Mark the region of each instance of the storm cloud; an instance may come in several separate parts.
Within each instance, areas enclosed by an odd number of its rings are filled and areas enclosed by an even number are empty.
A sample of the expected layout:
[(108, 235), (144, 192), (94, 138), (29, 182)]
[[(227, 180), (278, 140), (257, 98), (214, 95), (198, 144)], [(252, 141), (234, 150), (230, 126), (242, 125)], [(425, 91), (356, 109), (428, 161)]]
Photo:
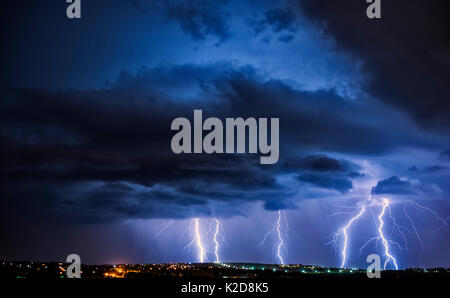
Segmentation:
[(364, 13), (368, 5), (365, 1), (353, 0), (345, 1), (345, 5), (338, 1), (314, 0), (305, 1), (294, 1), (307, 16), (335, 40), (338, 48), (349, 52), (363, 60), (365, 70), (369, 77), (367, 91), (385, 102), (408, 112), (420, 125), (448, 135), (450, 122), (450, 86), (448, 82), (450, 78), (450, 68), (448, 63), (450, 40), (448, 20), (449, 2), (437, 0), (415, 3), (406, 0), (396, 1), (384, 1), (382, 11), (382, 18), (378, 20), (369, 20)]
[(395, 176), (393, 176), (386, 179), (379, 181), (376, 186), (372, 190), (372, 194), (379, 195), (389, 194), (392, 195), (426, 195), (429, 197), (433, 197), (440, 194), (441, 190), (436, 184), (428, 183), (423, 183), (418, 180), (413, 180), (406, 178), (402, 178)]
[[(70, 90), (54, 91), (24, 88), (7, 89), (8, 97), (1, 103), (3, 120), (1, 173), (3, 182), (11, 185), (7, 192), (18, 197), (28, 195), (12, 186), (29, 183), (33, 189), (39, 183), (36, 193), (42, 192), (42, 185), (59, 184), (60, 191), (50, 193), (51, 203), (63, 211), (73, 199), (67, 199), (69, 193), (79, 193), (78, 208), (85, 208), (94, 221), (96, 206), (103, 205), (100, 218), (153, 217), (183, 217), (191, 215), (171, 207), (193, 205), (192, 212), (206, 212), (204, 206), (215, 201), (229, 201), (246, 202), (262, 199), (269, 206), (291, 200), (296, 195), (296, 190), (279, 183), (276, 177), (284, 173), (296, 174), (299, 181), (321, 188), (347, 192), (352, 188), (352, 180), (362, 176), (359, 166), (351, 162), (322, 155), (307, 155), (311, 151), (330, 150), (347, 153), (380, 154), (396, 147), (414, 143), (429, 146), (426, 139), (411, 134), (404, 123), (395, 124), (397, 117), (392, 120), (397, 129), (388, 132), (379, 124), (362, 125), (354, 115), (364, 119), (374, 117), (375, 113), (396, 113), (368, 99), (364, 104), (347, 101), (332, 91), (307, 92), (295, 90), (279, 81), (267, 80), (251, 68), (236, 68), (228, 63), (211, 66), (188, 65), (149, 69), (144, 68), (135, 74), (122, 73), (109, 88), (93, 90)], [(280, 139), (281, 159), (278, 165), (266, 167), (259, 165), (254, 155), (174, 155), (170, 149), (170, 122), (178, 116), (192, 118), (194, 109), (202, 108), (206, 117), (277, 117), (281, 119)], [(129, 188), (109, 194), (109, 187), (125, 184)]]

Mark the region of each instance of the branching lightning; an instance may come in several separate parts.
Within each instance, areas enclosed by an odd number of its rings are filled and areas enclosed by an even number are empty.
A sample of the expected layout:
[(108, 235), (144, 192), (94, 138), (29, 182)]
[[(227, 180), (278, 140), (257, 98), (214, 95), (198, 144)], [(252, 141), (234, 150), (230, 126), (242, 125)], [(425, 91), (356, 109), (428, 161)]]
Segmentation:
[(285, 243), (283, 239), (282, 230), (281, 232), (282, 220), (283, 220), (287, 228), (287, 221), (285, 217), (282, 213), (281, 210), (278, 210), (278, 214), (276, 222), (271, 230), (265, 234), (263, 239), (258, 245), (258, 247), (262, 247), (270, 235), (276, 235), (277, 240), (275, 244), (274, 245), (274, 249), (276, 246), (276, 256), (279, 261), (280, 264), (284, 265), (285, 263), (282, 254), (282, 249), (286, 249)]
[(386, 239), (383, 233), (383, 226), (384, 224), (383, 217), (385, 213), (386, 208), (390, 207), (389, 206), (389, 201), (386, 199), (384, 199), (383, 204), (382, 210), (378, 217), (378, 219), (380, 223), (378, 230), (379, 236), (382, 240), (385, 251), (386, 260), (384, 264), (384, 269), (386, 269), (387, 262), (388, 263), (391, 259), (395, 267), (398, 271), (398, 267), (396, 259), (390, 254), (389, 244), (389, 240)]
[(407, 203), (405, 203), (403, 209), (403, 213), (404, 211), (405, 216), (408, 220), (409, 221), (412, 228), (417, 238), (421, 245), (422, 253), (424, 249), (424, 245), (422, 240), (417, 230), (414, 222), (407, 211)]
[(441, 224), (439, 228), (438, 228), (434, 234), (435, 235), (443, 227), (448, 228), (448, 222), (450, 219), (450, 217), (445, 219), (439, 216), (435, 211), (416, 202), (410, 201), (412, 202), (408, 202), (410, 205), (418, 210), (426, 211), (432, 214), (435, 218), (437, 220), (442, 223)]
[[(385, 259), (383, 267), (385, 271), (389, 264), (398, 271), (399, 265), (394, 253), (403, 250), (408, 251), (408, 235), (414, 235), (420, 243), (423, 252), (424, 249), (424, 243), (417, 229), (413, 219), (415, 214), (408, 211), (412, 208), (420, 212), (425, 212), (431, 214), (440, 224), (436, 232), (443, 228), (448, 228), (450, 218), (443, 218), (435, 211), (414, 201), (405, 201), (403, 204), (403, 214), (408, 223), (408, 227), (402, 226), (392, 212), (391, 208), (392, 202), (387, 198), (374, 197), (370, 197), (353, 207), (341, 206), (339, 207), (348, 209), (353, 208), (353, 212), (338, 212), (334, 214), (348, 214), (352, 216), (344, 225), (340, 227), (334, 235), (332, 243), (337, 244), (338, 240), (342, 239), (341, 256), (340, 268), (346, 268), (349, 258), (349, 250), (351, 239), (350, 230), (369, 212), (372, 216), (373, 223), (376, 227), (376, 235), (365, 242), (360, 249), (361, 253), (366, 248), (369, 243), (375, 242), (377, 246), (381, 242)], [(193, 218), (191, 222), (190, 229), (192, 237), (192, 241), (186, 246), (190, 248), (194, 244), (197, 249), (197, 258), (200, 263), (204, 263), (210, 255), (214, 257), (215, 263), (221, 263), (220, 252), (221, 245), (224, 241), (221, 221), (216, 217), (209, 221), (209, 232), (201, 230), (201, 222), (199, 218)], [(282, 211), (278, 209), (276, 219), (271, 230), (266, 233), (263, 239), (257, 246), (262, 247), (270, 235), (274, 240), (273, 251), (279, 264), (285, 265), (285, 261), (283, 255), (283, 249), (286, 250), (285, 241), (282, 231), (288, 228), (288, 222)], [(172, 219), (157, 232), (155, 237), (163, 233), (173, 222)], [(402, 247), (398, 242), (394, 241), (394, 236), (401, 240), (405, 247)], [(387, 228), (392, 226), (392, 231)]]
[(199, 218), (193, 218), (190, 227), (191, 234), (193, 239), (186, 245), (185, 249), (189, 249), (195, 244), (198, 254), (197, 258), (200, 263), (203, 263), (208, 260), (208, 255), (213, 254), (214, 252), (214, 257), (215, 263), (221, 263), (219, 253), (221, 243), (225, 243), (221, 230), (221, 224), (220, 220), (216, 218), (212, 219), (209, 223), (209, 233), (203, 229), (201, 229), (201, 222)]
[(203, 245), (200, 231), (200, 227), (199, 218), (194, 218), (194, 227), (195, 237), (193, 241), (195, 241), (196, 244), (198, 249), (198, 259), (200, 263), (203, 263), (205, 259), (205, 249)]
[(172, 220), (170, 220), (167, 224), (162, 227), (154, 236), (153, 239), (157, 238), (160, 234), (162, 234), (168, 227), (169, 229), (169, 225), (170, 227), (174, 221)]
[(215, 244), (215, 250), (214, 248), (215, 257), (216, 261), (214, 262), (218, 263), (220, 262), (219, 255), (219, 243), (217, 238), (219, 234), (220, 223), (218, 219), (214, 219), (216, 225), (215, 226), (215, 230), (213, 240)]
[[(381, 202), (382, 209), (380, 213), (377, 218), (379, 223), (377, 231), (379, 235), (370, 239), (361, 247), (361, 251), (371, 242), (375, 240), (381, 240), (383, 244), (385, 252), (386, 260), (384, 264), (384, 269), (386, 269), (386, 266), (389, 261), (392, 261), (396, 269), (398, 270), (397, 260), (394, 258), (390, 252), (390, 244), (394, 244), (400, 248), (402, 248), (398, 243), (387, 239), (386, 238), (383, 233), (383, 229), (384, 223), (383, 217), (385, 214), (387, 209), (391, 218), (393, 222), (393, 228), (396, 228), (405, 241), (406, 243), (406, 238), (402, 232), (399, 226), (392, 215), (389, 206), (389, 200), (385, 199)], [(343, 237), (343, 245), (341, 255), (342, 257), (341, 268), (344, 268), (346, 264), (348, 258), (347, 253), (348, 244), (349, 240), (349, 235), (348, 231), (350, 227), (360, 219), (364, 214), (369, 207), (380, 205), (380, 203), (376, 201), (375, 202), (370, 195), (369, 197), (362, 205), (359, 209), (359, 212), (348, 221), (347, 224), (340, 228), (334, 236), (333, 242), (336, 242), (339, 236), (342, 235)]]
[[(371, 238), (363, 244), (359, 251), (361, 251), (370, 243), (374, 241), (378, 244), (379, 240), (382, 244), (385, 258), (384, 267), (385, 271), (388, 264), (391, 263), (396, 270), (399, 268), (398, 263), (392, 252), (393, 247), (402, 250), (408, 251), (408, 244), (406, 232), (413, 234), (417, 238), (420, 243), (422, 251), (424, 250), (424, 244), (421, 237), (411, 216), (408, 212), (408, 207), (413, 208), (419, 211), (429, 213), (441, 224), (436, 232), (443, 228), (448, 228), (448, 222), (450, 218), (443, 218), (435, 211), (414, 201), (406, 201), (403, 206), (403, 213), (410, 225), (411, 229), (401, 226), (393, 215), (391, 209), (391, 203), (387, 198), (373, 199), (371, 195), (369, 198), (358, 205), (353, 212), (338, 212), (334, 214), (353, 214), (353, 216), (349, 219), (345, 225), (338, 229), (333, 238), (332, 243), (336, 244), (341, 236), (342, 238), (342, 246), (341, 255), (342, 259), (341, 264), (341, 269), (346, 266), (348, 258), (348, 249), (350, 240), (350, 236), (349, 232), (351, 227), (355, 225), (358, 220), (369, 210), (373, 217), (373, 222), (377, 227), (376, 236)], [(387, 238), (384, 230), (388, 224), (385, 220), (389, 220), (389, 224), (392, 224), (392, 236), (395, 231), (405, 244), (404, 248), (397, 242)], [(375, 217), (374, 210), (375, 208), (381, 207), (380, 212)], [(343, 208), (352, 208), (344, 206)]]
[(363, 205), (358, 213), (358, 214), (351, 218), (347, 224), (343, 227), (339, 229), (337, 233), (335, 235), (335, 239), (342, 233), (344, 237), (344, 242), (342, 252), (342, 259), (341, 268), (344, 268), (346, 262), (347, 256), (348, 235), (347, 231), (355, 221), (356, 221), (365, 213), (366, 209), (367, 208)]

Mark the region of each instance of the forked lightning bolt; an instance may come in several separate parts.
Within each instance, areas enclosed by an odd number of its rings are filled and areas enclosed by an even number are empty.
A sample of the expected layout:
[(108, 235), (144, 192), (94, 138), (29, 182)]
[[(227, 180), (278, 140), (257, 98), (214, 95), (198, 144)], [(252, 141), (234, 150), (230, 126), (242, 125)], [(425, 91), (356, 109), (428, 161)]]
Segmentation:
[[(198, 254), (197, 258), (200, 263), (204, 263), (208, 259), (207, 254), (214, 251), (214, 255), (215, 263), (220, 263), (219, 251), (221, 242), (225, 242), (221, 234), (221, 224), (219, 219), (215, 218), (210, 222), (209, 227), (209, 232), (212, 234), (207, 234), (201, 229), (200, 220), (199, 218), (193, 218), (190, 227), (191, 233), (193, 234), (192, 241), (185, 247), (190, 249), (194, 243), (197, 248)], [(214, 250), (210, 249), (210, 242), (205, 240), (211, 239), (214, 244)], [(214, 226), (214, 232), (213, 229), (213, 224)]]
[(344, 237), (344, 243), (342, 251), (342, 259), (341, 268), (344, 268), (346, 262), (347, 256), (348, 236), (347, 230), (351, 227), (353, 223), (359, 219), (365, 212), (367, 208), (363, 205), (357, 215), (350, 219), (348, 223), (346, 225), (339, 229), (335, 236), (335, 240), (340, 233), (342, 233)]
[[(383, 244), (385, 252), (386, 260), (384, 266), (384, 270), (389, 261), (392, 261), (396, 269), (398, 270), (397, 262), (390, 252), (389, 244), (394, 244), (401, 248), (399, 244), (390, 240), (386, 239), (383, 233), (383, 229), (384, 223), (383, 217), (385, 214), (387, 209), (389, 210), (389, 214), (393, 221), (394, 228), (397, 228), (398, 232), (402, 235), (406, 243), (406, 238), (401, 231), (390, 211), (389, 206), (389, 200), (383, 199), (382, 204), (381, 202), (382, 207), (380, 214), (378, 216), (378, 221), (379, 223), (377, 233), (378, 231), (378, 236), (372, 238), (361, 247), (361, 251), (369, 243), (375, 240), (381, 240)], [(349, 220), (346, 225), (340, 228), (334, 236), (333, 242), (336, 243), (339, 236), (342, 235), (343, 237), (343, 246), (341, 254), (342, 257), (341, 268), (344, 268), (346, 264), (348, 258), (347, 254), (347, 250), (349, 242), (349, 229), (363, 216), (367, 209), (373, 206), (379, 206), (380, 202), (373, 201), (371, 195), (363, 204), (359, 209), (358, 213)]]
[(418, 232), (414, 222), (407, 211), (407, 203), (405, 203), (403, 209), (403, 213), (404, 211), (405, 216), (408, 220), (409, 221), (412, 228), (417, 238), (421, 245), (422, 253), (424, 249), (424, 244)]
[[(285, 265), (284, 260), (281, 252), (283, 248), (286, 249), (283, 238), (281, 230), (281, 222), (283, 218), (283, 216), (281, 210), (278, 210), (278, 215), (277, 220), (273, 227), (270, 231), (265, 234), (263, 239), (258, 245), (258, 247), (262, 247), (266, 241), (269, 236), (275, 234), (278, 239), (276, 243), (276, 256), (279, 260), (280, 264)], [(287, 221), (284, 217), (285, 224), (287, 225)], [(275, 249), (275, 244), (274, 247)]]
[(219, 255), (219, 243), (217, 238), (219, 234), (220, 223), (218, 219), (214, 219), (215, 223), (215, 230), (213, 240), (215, 244), (215, 250), (214, 248), (215, 257), (216, 261), (214, 262), (218, 263), (220, 262)]
[(432, 214), (441, 224), (439, 228), (435, 231), (434, 235), (443, 227), (449, 228), (448, 227), (448, 222), (450, 219), (450, 217), (445, 219), (441, 217), (433, 210), (427, 207), (423, 206), (416, 202), (411, 201), (410, 203), (409, 201), (410, 206), (411, 206), (417, 209), (417, 210), (421, 210), (426, 211)]
[(203, 245), (200, 231), (200, 227), (199, 218), (194, 218), (194, 224), (195, 240), (198, 250), (198, 254), (199, 252), (198, 258), (200, 263), (203, 263), (205, 259), (205, 249)]
[(389, 207), (389, 201), (386, 199), (384, 199), (383, 204), (382, 210), (378, 217), (378, 219), (380, 223), (378, 230), (379, 236), (382, 240), (383, 245), (385, 249), (385, 255), (387, 259), (386, 260), (384, 264), (384, 269), (386, 269), (387, 262), (388, 263), (391, 259), (397, 271), (398, 269), (397, 262), (395, 258), (390, 254), (389, 243), (390, 241), (386, 239), (383, 233), (383, 228), (384, 224), (383, 217), (387, 208)]

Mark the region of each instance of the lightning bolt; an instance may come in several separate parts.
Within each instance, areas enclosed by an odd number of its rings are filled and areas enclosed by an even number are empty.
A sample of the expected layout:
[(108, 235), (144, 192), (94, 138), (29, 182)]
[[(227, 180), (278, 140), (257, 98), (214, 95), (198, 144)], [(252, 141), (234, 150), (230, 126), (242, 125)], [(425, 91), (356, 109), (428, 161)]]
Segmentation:
[[(385, 255), (387, 258), (384, 267), (386, 269), (387, 262), (392, 261), (394, 264), (396, 269), (398, 269), (397, 262), (395, 258), (390, 254), (389, 244), (397, 245), (401, 249), (403, 248), (396, 242), (389, 240), (387, 240), (383, 233), (383, 228), (384, 224), (383, 217), (386, 212), (386, 208), (389, 212), (389, 215), (393, 222), (393, 226), (402, 237), (407, 245), (405, 234), (404, 236), (400, 226), (397, 223), (394, 217), (392, 216), (388, 200), (384, 199), (382, 202), (382, 208), (381, 212), (378, 217), (379, 226), (378, 227), (378, 236), (370, 239), (361, 247), (360, 252), (371, 242), (375, 240), (381, 240), (385, 249)], [(365, 213), (367, 209), (373, 206), (377, 206), (381, 203), (372, 200), (371, 194), (369, 197), (362, 205), (359, 209), (358, 213), (349, 220), (346, 225), (342, 227), (335, 233), (333, 243), (336, 243), (340, 235), (344, 236), (343, 237), (343, 247), (341, 252), (342, 260), (341, 264), (341, 268), (345, 267), (348, 257), (347, 251), (349, 240), (349, 230)]]
[(366, 211), (366, 207), (367, 206), (363, 205), (357, 215), (356, 215), (349, 220), (345, 226), (341, 227), (338, 231), (335, 236), (335, 241), (339, 235), (339, 234), (343, 234), (344, 238), (344, 243), (343, 248), (341, 253), (342, 257), (341, 269), (342, 268), (344, 268), (347, 258), (348, 235), (347, 230), (351, 227), (353, 223), (359, 219), (365, 212)]
[(194, 218), (194, 228), (195, 236), (194, 240), (197, 246), (199, 254), (198, 256), (200, 264), (201, 263), (203, 263), (205, 259), (205, 250), (203, 245), (200, 231), (200, 227), (199, 218)]
[(416, 202), (411, 201), (410, 200), (409, 205), (417, 209), (418, 210), (423, 210), (428, 212), (432, 214), (435, 218), (437, 220), (442, 223), (441, 224), (440, 227), (437, 229), (433, 236), (434, 237), (439, 230), (443, 227), (446, 226), (444, 227), (448, 228), (448, 222), (450, 218), (445, 219), (439, 216), (435, 211)]
[(392, 221), (392, 233), (391, 231), (392, 235), (395, 230), (400, 236), (405, 244), (405, 247), (401, 247), (397, 242), (391, 241), (391, 242), (397, 246), (402, 250), (408, 251), (408, 243), (407, 238), (403, 231), (404, 230), (410, 232), (412, 232), (408, 229), (398, 224), (396, 219), (392, 214), (392, 212), (390, 206), (388, 205), (387, 209), (389, 212), (389, 217)]
[(383, 202), (382, 209), (378, 217), (379, 222), (380, 224), (378, 230), (379, 236), (382, 240), (383, 245), (385, 249), (385, 255), (387, 258), (384, 264), (384, 268), (386, 271), (386, 265), (391, 259), (393, 263), (397, 271), (398, 267), (396, 259), (390, 254), (389, 247), (389, 243), (390, 241), (386, 239), (383, 233), (383, 228), (384, 224), (383, 217), (387, 208), (389, 207), (389, 200), (384, 198)]
[(271, 230), (265, 234), (263, 239), (258, 245), (258, 247), (262, 247), (266, 241), (269, 236), (277, 234), (276, 235), (277, 239), (278, 239), (276, 243), (274, 245), (274, 250), (276, 246), (276, 256), (279, 260), (280, 264), (284, 265), (285, 264), (281, 252), (283, 248), (286, 249), (283, 238), (281, 230), (281, 221), (284, 220), (286, 226), (287, 226), (287, 222), (285, 217), (283, 217), (281, 210), (278, 210), (278, 214), (276, 222)]
[(281, 233), (281, 221), (282, 215), (280, 210), (278, 210), (278, 218), (276, 228), (278, 237), (277, 256), (279, 259), (281, 264), (283, 265), (285, 264), (282, 256), (281, 255), (281, 248), (285, 248)]
[(268, 237), (275, 232), (276, 228), (276, 224), (273, 228), (264, 235), (263, 239), (257, 246), (260, 248), (264, 245)]
[[(214, 249), (215, 263), (220, 263), (219, 251), (221, 243), (226, 243), (226, 242), (221, 234), (221, 223), (219, 219), (215, 218), (211, 221), (209, 221), (209, 233), (207, 233), (201, 229), (200, 220), (199, 218), (193, 218), (190, 225), (190, 229), (192, 237), (190, 242), (185, 246), (185, 250), (190, 250), (193, 245), (197, 246), (198, 256), (198, 260), (201, 264), (208, 260), (208, 254), (211, 253), (212, 255), (212, 242), (214, 243)], [(212, 238), (211, 242), (205, 241)]]
[(403, 211), (405, 215), (405, 216), (409, 221), (412, 228), (417, 238), (421, 245), (422, 253), (424, 249), (424, 245), (422, 240), (417, 230), (414, 222), (407, 211), (407, 203), (405, 203), (403, 207)]
[(220, 223), (218, 219), (214, 219), (216, 225), (215, 226), (215, 230), (213, 240), (215, 244), (215, 248), (214, 250), (216, 261), (216, 263), (218, 263), (220, 262), (219, 255), (219, 243), (217, 239), (217, 238), (219, 234)]
[(162, 234), (168, 227), (169, 229), (170, 224), (171, 226), (174, 221), (172, 220), (170, 220), (167, 224), (162, 227), (154, 236), (153, 239), (157, 238), (160, 234)]
[[(336, 244), (340, 237), (343, 237), (343, 245), (341, 253), (342, 259), (341, 268), (345, 268), (348, 257), (348, 245), (350, 240), (349, 229), (369, 210), (372, 216), (373, 222), (377, 229), (377, 236), (373, 237), (364, 243), (360, 249), (360, 253), (371, 241), (381, 242), (383, 246), (386, 259), (384, 263), (384, 270), (390, 262), (397, 271), (398, 269), (397, 259), (391, 254), (392, 246), (396, 247), (400, 250), (408, 251), (408, 246), (407, 235), (403, 232), (413, 233), (420, 243), (423, 252), (424, 244), (420, 236), (413, 219), (408, 212), (408, 207), (413, 208), (421, 212), (426, 212), (432, 215), (440, 224), (434, 235), (441, 229), (445, 228), (448, 229), (450, 217), (446, 218), (442, 217), (435, 211), (414, 201), (406, 201), (403, 206), (403, 213), (405, 217), (409, 222), (412, 229), (399, 225), (391, 210), (391, 202), (386, 198), (382, 198), (378, 200), (373, 200), (371, 194), (368, 199), (360, 203), (360, 207), (337, 206), (346, 209), (354, 208), (354, 212), (338, 212), (334, 214), (356, 214), (343, 226), (335, 233), (333, 239), (330, 243)], [(404, 248), (397, 242), (387, 238), (383, 232), (387, 224), (385, 220), (386, 215), (392, 225), (392, 234), (396, 231), (406, 246)], [(378, 215), (374, 215), (374, 207), (382, 206)]]

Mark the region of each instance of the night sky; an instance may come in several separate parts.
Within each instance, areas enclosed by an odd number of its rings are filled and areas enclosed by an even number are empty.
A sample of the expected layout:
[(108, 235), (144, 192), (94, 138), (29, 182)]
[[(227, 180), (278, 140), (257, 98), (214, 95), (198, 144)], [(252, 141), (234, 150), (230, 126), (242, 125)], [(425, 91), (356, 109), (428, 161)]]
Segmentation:
[[(450, 229), (445, 222), (450, 218), (450, 47), (449, 1), (382, 1), (382, 19), (367, 19), (365, 0), (330, 1), (320, 0), (276, 1), (86, 0), (82, 1), (82, 19), (67, 19), (65, 1), (5, 1), (1, 7), (0, 131), (0, 259), (31, 260), (63, 260), (71, 253), (79, 254), (83, 263), (198, 262), (196, 245), (187, 246), (192, 240), (192, 218), (199, 218), (206, 246), (210, 247), (213, 218), (221, 219), (220, 260), (278, 263), (274, 248), (278, 239), (271, 233), (263, 244), (264, 235), (273, 229), (280, 209), (283, 215), (281, 228), (285, 246), (281, 251), (285, 262), (337, 266), (341, 265), (342, 236), (333, 244), (334, 235), (370, 197), (376, 202), (386, 198), (392, 203), (385, 217), (385, 236), (395, 242), (390, 248), (400, 267), (450, 266)], [(193, 118), (193, 109), (202, 109), (204, 117), (280, 118), (280, 159), (275, 165), (261, 165), (255, 154), (174, 154), (170, 148), (172, 120), (177, 117)], [(376, 204), (349, 229), (348, 266), (364, 267), (367, 254), (384, 252), (381, 241), (365, 242), (377, 236), (377, 219), (381, 206)], [(215, 261), (209, 248), (208, 261)]]

